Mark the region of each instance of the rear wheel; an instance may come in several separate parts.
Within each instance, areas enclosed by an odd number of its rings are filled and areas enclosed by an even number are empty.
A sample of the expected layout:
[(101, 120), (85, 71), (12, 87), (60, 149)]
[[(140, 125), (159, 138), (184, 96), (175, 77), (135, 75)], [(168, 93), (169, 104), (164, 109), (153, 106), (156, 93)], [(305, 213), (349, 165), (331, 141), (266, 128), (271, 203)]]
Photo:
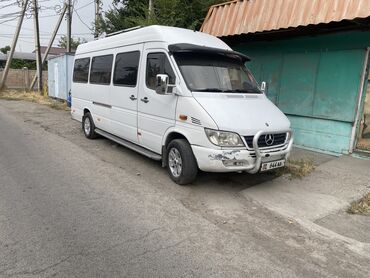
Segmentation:
[(185, 139), (175, 139), (168, 144), (167, 151), (167, 169), (170, 176), (172, 180), (178, 184), (183, 185), (193, 182), (196, 178), (198, 171), (198, 166), (190, 145)]
[(95, 132), (95, 126), (91, 115), (88, 111), (83, 117), (82, 122), (82, 128), (86, 137), (90, 139), (93, 139), (97, 137), (98, 136)]

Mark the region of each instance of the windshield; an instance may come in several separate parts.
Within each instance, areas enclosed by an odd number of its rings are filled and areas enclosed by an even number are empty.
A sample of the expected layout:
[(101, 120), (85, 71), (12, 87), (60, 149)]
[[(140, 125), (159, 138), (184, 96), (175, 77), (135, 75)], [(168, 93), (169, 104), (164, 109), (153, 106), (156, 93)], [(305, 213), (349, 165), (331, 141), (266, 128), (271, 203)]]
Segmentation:
[(232, 57), (227, 57), (223, 55), (210, 55), (200, 54), (192, 52), (186, 53), (176, 53), (175, 58), (189, 89), (193, 91), (206, 92), (251, 93), (261, 93), (255, 80), (251, 72), (248, 70), (240, 59)]

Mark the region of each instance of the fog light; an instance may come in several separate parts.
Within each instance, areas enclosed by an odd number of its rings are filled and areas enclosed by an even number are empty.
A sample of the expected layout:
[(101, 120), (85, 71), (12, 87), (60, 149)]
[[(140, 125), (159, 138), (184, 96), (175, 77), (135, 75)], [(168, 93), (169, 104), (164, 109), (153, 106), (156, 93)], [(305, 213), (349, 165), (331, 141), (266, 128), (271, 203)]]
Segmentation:
[(245, 160), (223, 160), (223, 163), (225, 167), (238, 167), (245, 166), (248, 162)]

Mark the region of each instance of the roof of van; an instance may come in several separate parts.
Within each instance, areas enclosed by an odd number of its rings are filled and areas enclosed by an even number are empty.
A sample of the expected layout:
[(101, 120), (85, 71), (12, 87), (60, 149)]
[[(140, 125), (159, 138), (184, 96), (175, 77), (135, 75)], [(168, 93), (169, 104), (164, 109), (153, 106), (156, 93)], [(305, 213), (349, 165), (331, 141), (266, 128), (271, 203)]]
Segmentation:
[(153, 25), (122, 33), (112, 36), (100, 39), (79, 45), (76, 52), (76, 55), (101, 50), (113, 48), (140, 43), (149, 42), (164, 42), (168, 45), (174, 44), (185, 43), (209, 47), (225, 49), (230, 50), (230, 47), (226, 45), (223, 41), (211, 35), (197, 31), (174, 27)]

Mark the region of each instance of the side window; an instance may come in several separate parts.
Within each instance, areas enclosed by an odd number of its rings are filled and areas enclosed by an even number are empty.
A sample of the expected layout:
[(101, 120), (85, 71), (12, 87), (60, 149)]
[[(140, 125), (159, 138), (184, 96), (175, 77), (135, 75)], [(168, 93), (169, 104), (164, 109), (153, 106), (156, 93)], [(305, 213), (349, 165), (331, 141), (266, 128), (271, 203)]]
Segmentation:
[(106, 85), (110, 84), (112, 67), (113, 55), (106, 55), (102, 56), (92, 57), (92, 64), (90, 72), (90, 83), (95, 84), (101, 84)]
[(88, 78), (90, 62), (90, 58), (84, 58), (80, 59), (76, 59), (74, 64), (73, 77), (73, 82), (86, 83), (88, 82)]
[(115, 65), (113, 80), (113, 85), (128, 86), (135, 87), (137, 83), (137, 77), (140, 55), (140, 51), (133, 51), (135, 52), (130, 52), (117, 54), (116, 58)]
[[(169, 84), (175, 84), (175, 75), (169, 62), (167, 56), (163, 53), (151, 53), (147, 55), (146, 83), (147, 87), (151, 89), (155, 90), (156, 82), (156, 75), (159, 74), (167, 74), (169, 77)], [(167, 91), (171, 93), (173, 88), (169, 87)]]

